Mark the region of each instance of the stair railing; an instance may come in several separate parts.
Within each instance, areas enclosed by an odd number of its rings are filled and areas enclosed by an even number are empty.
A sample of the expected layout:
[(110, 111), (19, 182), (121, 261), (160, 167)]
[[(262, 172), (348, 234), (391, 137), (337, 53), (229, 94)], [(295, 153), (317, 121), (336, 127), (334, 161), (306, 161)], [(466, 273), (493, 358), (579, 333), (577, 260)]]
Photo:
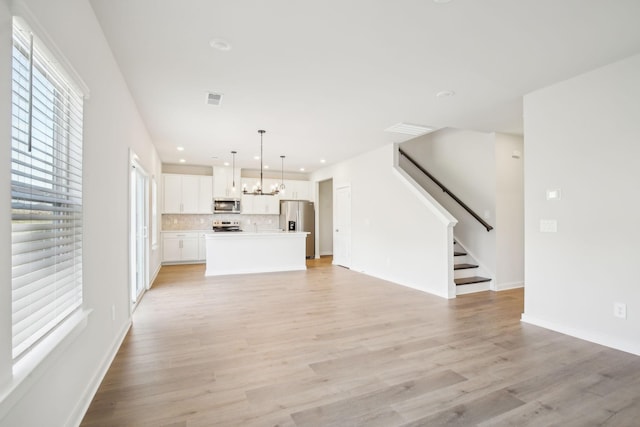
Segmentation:
[(405, 152), (400, 148), (398, 148), (399, 154), (403, 156), (439, 187), (455, 201), (473, 217), (479, 222), (486, 228), (487, 232), (491, 231), (494, 228), (485, 221), (475, 212), (467, 205), (431, 174), (413, 159)]

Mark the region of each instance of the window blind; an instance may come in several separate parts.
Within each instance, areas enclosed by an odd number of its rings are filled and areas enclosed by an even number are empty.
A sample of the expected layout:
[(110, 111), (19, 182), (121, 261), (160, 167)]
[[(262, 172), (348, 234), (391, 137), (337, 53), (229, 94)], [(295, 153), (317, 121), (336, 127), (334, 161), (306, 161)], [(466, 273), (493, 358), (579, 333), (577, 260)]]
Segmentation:
[(12, 342), (14, 359), (19, 357), (50, 332), (82, 304), (82, 143), (83, 97), (56, 67), (56, 62), (47, 56), (27, 30), (14, 23), (13, 32), (12, 89), (12, 154), (11, 173), (12, 215)]

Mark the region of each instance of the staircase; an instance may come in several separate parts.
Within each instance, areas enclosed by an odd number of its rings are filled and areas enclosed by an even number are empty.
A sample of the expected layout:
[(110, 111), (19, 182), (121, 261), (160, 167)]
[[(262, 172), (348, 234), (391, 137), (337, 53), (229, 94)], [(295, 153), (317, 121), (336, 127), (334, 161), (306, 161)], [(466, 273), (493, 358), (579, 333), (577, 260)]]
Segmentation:
[(491, 278), (484, 277), (482, 269), (460, 244), (454, 241), (454, 281), (456, 285), (456, 295), (485, 291), (490, 289)]

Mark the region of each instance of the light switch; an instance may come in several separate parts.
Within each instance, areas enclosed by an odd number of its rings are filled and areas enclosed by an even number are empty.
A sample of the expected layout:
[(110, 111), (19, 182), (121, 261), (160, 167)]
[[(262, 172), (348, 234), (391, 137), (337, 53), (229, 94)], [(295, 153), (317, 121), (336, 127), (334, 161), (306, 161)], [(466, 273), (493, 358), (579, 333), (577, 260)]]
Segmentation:
[(561, 189), (557, 188), (555, 189), (547, 189), (546, 192), (546, 199), (549, 200), (560, 200), (561, 198)]
[(557, 231), (557, 220), (549, 219), (541, 219), (540, 222), (540, 232), (551, 233), (556, 233)]

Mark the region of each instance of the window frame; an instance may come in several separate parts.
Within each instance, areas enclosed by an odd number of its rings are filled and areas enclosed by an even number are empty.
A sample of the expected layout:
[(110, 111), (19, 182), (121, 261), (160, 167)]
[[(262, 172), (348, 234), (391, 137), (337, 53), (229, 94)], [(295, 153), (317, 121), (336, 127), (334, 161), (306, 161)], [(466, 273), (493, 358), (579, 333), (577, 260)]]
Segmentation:
[[(80, 226), (71, 225), (72, 229), (80, 228), (79, 236), (75, 234), (71, 243), (73, 258), (80, 261), (80, 270), (76, 271), (74, 265), (72, 290), (79, 293), (79, 300), (75, 301), (56, 314), (37, 335), (35, 339), (31, 337), (20, 346), (16, 346), (15, 332), (16, 322), (14, 287), (14, 278), (12, 273), (11, 309), (12, 341), (10, 348), (15, 370), (21, 371), (26, 366), (35, 367), (34, 361), (41, 362), (80, 328), (85, 326), (89, 311), (83, 309), (82, 256), (82, 145), (83, 100), (88, 92), (81, 89), (85, 85), (72, 78), (65, 67), (66, 61), (58, 55), (51, 54), (51, 49), (35, 33), (23, 18), (15, 16), (13, 20), (12, 43), (12, 131), (11, 159), (12, 195), (18, 187), (31, 190), (40, 204), (52, 213), (67, 209), (66, 204), (78, 205)], [(50, 135), (27, 135), (29, 149), (41, 153), (37, 156), (17, 152), (20, 143), (24, 144), (22, 129), (15, 126), (24, 124), (24, 110), (16, 112), (26, 100), (28, 109), (28, 124), (32, 131), (52, 130)], [(25, 76), (16, 70), (16, 62), (29, 61), (33, 54), (33, 72), (29, 79), (28, 99), (21, 98), (16, 81)], [(75, 96), (80, 104), (80, 123), (73, 130), (69, 119), (70, 96)], [(79, 132), (80, 153), (72, 153), (73, 147), (71, 131)], [(53, 243), (54, 251), (70, 242), (65, 236), (61, 236), (58, 244)], [(26, 33), (30, 35), (29, 53), (24, 49)], [(21, 216), (12, 209), (12, 225)], [(69, 177), (76, 169), (74, 180), (80, 184), (74, 187)], [(52, 230), (62, 221), (49, 219)], [(29, 179), (28, 174), (40, 181), (41, 188), (33, 185), (34, 179)], [(24, 196), (25, 208), (35, 200)], [(27, 237), (25, 253), (28, 257), (30, 241)], [(14, 230), (12, 230), (12, 253), (15, 245)], [(35, 137), (40, 140), (40, 144), (30, 144)], [(13, 254), (12, 259), (12, 272), (16, 268)], [(12, 206), (19, 206), (13, 195)], [(40, 120), (40, 125), (33, 125), (34, 119)], [(60, 263), (56, 257), (52, 265), (56, 266)], [(51, 150), (47, 153), (42, 151), (44, 146)], [(20, 186), (17, 178), (25, 180)], [(45, 119), (49, 119), (51, 123), (43, 124)], [(53, 300), (61, 299), (56, 293)], [(46, 99), (48, 89), (51, 97)], [(48, 138), (49, 144), (42, 142)], [(79, 246), (79, 253), (74, 252)], [(24, 279), (25, 284), (31, 279)]]

